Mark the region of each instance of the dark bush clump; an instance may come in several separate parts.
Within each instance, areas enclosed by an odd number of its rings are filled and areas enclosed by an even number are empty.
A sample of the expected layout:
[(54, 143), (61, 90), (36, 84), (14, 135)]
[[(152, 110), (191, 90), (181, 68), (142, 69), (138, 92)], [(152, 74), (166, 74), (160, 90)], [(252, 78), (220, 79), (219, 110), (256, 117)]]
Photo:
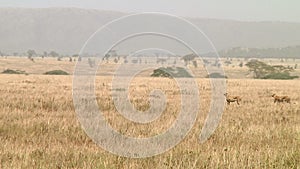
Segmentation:
[(52, 70), (54, 71), (49, 71), (43, 74), (48, 75), (70, 75), (66, 72), (61, 70)]
[(155, 69), (151, 75), (153, 77), (167, 77), (171, 78), (174, 77), (172, 78), (181, 77), (192, 77), (192, 76), (185, 68), (179, 67), (166, 67), (168, 68), (160, 67), (162, 68)]
[(7, 69), (3, 71), (2, 74), (28, 74), (24, 71), (16, 70), (9, 69)]
[(262, 78), (265, 79), (275, 79), (288, 80), (298, 78), (298, 76), (292, 76), (288, 73), (287, 72), (283, 72), (281, 73), (272, 73)]
[(219, 73), (212, 73), (208, 75), (207, 74), (206, 78), (226, 78), (227, 80), (228, 77)]

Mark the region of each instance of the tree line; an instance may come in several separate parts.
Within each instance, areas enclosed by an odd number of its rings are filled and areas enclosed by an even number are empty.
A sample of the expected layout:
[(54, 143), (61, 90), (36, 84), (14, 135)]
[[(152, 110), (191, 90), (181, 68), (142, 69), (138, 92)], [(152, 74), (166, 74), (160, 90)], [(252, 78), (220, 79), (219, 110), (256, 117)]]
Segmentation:
[[(245, 58), (300, 58), (300, 46), (288, 46), (290, 47), (278, 48), (251, 48), (237, 47), (226, 50), (219, 51), (219, 55), (222, 57), (226, 57)], [(206, 54), (209, 55), (211, 54)]]

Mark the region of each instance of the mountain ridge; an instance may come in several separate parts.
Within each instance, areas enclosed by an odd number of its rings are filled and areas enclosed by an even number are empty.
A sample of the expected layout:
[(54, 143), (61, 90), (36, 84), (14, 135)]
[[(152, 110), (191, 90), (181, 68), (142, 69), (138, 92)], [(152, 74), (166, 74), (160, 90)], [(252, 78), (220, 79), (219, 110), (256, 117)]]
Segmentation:
[[(63, 54), (71, 54), (78, 53), (85, 42), (98, 28), (111, 21), (129, 13), (110, 11), (106, 11), (95, 9), (71, 8), (58, 8), (52, 7), (50, 8), (0, 8), (0, 37), (0, 51), (9, 53), (16, 52), (25, 52), (29, 49), (33, 49), (40, 53), (53, 50)], [(240, 46), (251, 48), (280, 48), (290, 46), (295, 46), (300, 45), (300, 31), (300, 23), (270, 21), (258, 22), (200, 18), (189, 18), (183, 17), (201, 29), (212, 41), (218, 50), (224, 50)]]

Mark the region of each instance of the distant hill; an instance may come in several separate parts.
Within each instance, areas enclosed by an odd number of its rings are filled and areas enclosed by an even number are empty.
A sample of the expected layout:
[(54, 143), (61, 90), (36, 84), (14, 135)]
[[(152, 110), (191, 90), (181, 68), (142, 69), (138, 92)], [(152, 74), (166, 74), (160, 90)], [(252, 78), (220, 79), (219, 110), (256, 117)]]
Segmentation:
[[(78, 53), (84, 43), (89, 37), (93, 33), (100, 27), (110, 21), (126, 14), (118, 12), (70, 8), (53, 8), (37, 9), (15, 8), (0, 8), (0, 51), (9, 53), (16, 52), (24, 52), (29, 49), (33, 49), (40, 53), (53, 50), (59, 53), (68, 54), (73, 54)], [(295, 46), (300, 45), (300, 23), (270, 22), (244, 22), (228, 20), (205, 19), (193, 18), (186, 18), (203, 30), (212, 41), (218, 50), (222, 50), (232, 48), (238, 46), (244, 46), (248, 48), (281, 48), (289, 46)]]
[(86, 40), (100, 27), (106, 23), (123, 15), (122, 13), (105, 11), (91, 10), (68, 8), (57, 8), (35, 9), (13, 8), (0, 9), (0, 51), (7, 52), (24, 52), (29, 49), (33, 49), (39, 52), (55, 50), (60, 53), (66, 53), (71, 54), (78, 53)]

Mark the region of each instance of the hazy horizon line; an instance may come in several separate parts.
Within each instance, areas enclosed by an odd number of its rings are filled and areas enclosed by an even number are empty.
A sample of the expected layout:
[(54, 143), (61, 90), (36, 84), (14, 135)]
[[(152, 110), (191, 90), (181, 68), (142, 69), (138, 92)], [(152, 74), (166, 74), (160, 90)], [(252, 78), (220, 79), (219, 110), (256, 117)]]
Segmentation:
[[(241, 22), (260, 23), (283, 23), (300, 24), (300, 21), (291, 21), (273, 20), (247, 20), (228, 18), (221, 18), (207, 17), (189, 16), (182, 16), (169, 13), (165, 12), (153, 11), (154, 12), (165, 14), (169, 14), (171, 15), (180, 17), (188, 19), (201, 19), (205, 20), (205, 19), (209, 20), (230, 21)], [(125, 15), (143, 13), (150, 13), (150, 11), (144, 12), (137, 12), (121, 11), (115, 10), (101, 9), (93, 8), (75, 7), (66, 7), (60, 6), (54, 7), (56, 6), (48, 7), (22, 7), (4, 6), (0, 6), (0, 9), (32, 9), (36, 10), (47, 9), (70, 9), (89, 10), (108, 12), (120, 13)]]

